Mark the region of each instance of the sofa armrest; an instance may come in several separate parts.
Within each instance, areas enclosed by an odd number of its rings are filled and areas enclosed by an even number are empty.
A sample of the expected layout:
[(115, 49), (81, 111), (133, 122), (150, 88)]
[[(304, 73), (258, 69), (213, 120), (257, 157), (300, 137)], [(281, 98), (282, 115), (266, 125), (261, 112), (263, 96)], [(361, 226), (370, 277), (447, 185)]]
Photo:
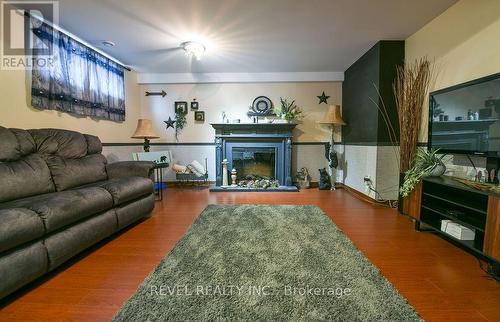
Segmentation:
[(120, 162), (111, 163), (106, 165), (106, 169), (109, 179), (120, 178), (124, 177), (137, 176), (141, 177), (148, 178), (154, 181), (154, 171), (153, 171), (155, 164), (149, 161), (122, 161)]

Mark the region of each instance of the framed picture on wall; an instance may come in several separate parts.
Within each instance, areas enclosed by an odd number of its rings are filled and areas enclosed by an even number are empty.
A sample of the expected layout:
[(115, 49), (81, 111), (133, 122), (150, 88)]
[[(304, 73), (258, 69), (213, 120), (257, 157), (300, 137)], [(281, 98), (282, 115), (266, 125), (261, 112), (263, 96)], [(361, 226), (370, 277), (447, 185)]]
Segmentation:
[(192, 106), (190, 106), (192, 110), (198, 110), (199, 108), (199, 104), (196, 100), (195, 98), (190, 104)]
[(176, 101), (175, 104), (175, 113), (187, 114), (188, 110), (188, 103), (184, 101)]
[(195, 121), (200, 122), (204, 122), (205, 120), (205, 112), (203, 111), (195, 111), (195, 113), (194, 117)]

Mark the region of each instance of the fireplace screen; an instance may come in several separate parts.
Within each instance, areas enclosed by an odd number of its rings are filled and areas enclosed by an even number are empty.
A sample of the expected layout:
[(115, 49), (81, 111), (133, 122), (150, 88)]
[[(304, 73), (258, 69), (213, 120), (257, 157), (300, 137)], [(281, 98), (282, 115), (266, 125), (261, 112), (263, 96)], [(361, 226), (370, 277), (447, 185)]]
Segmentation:
[(275, 166), (276, 152), (275, 148), (269, 147), (232, 147), (232, 165), (237, 171), (237, 180), (272, 179), (276, 179), (276, 168)]

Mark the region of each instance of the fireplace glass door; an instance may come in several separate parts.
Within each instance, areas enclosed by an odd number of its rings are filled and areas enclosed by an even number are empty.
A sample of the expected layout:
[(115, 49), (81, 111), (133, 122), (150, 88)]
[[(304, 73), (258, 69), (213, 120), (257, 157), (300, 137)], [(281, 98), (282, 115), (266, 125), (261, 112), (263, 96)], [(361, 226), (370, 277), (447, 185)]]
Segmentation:
[(273, 147), (232, 147), (232, 167), (237, 170), (237, 180), (273, 179), (276, 179), (276, 149)]

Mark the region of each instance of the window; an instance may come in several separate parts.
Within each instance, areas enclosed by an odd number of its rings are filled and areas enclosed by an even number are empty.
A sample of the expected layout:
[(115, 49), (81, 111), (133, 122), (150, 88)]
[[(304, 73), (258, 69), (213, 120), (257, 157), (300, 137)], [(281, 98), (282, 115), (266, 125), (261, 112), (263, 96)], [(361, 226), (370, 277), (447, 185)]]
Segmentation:
[(32, 70), (32, 104), (34, 108), (54, 110), (84, 116), (115, 121), (125, 121), (124, 68), (110, 59), (61, 32), (42, 22), (38, 27), (32, 28), (34, 48), (40, 48), (40, 41), (46, 46), (53, 46), (53, 63), (44, 67), (34, 66)]

